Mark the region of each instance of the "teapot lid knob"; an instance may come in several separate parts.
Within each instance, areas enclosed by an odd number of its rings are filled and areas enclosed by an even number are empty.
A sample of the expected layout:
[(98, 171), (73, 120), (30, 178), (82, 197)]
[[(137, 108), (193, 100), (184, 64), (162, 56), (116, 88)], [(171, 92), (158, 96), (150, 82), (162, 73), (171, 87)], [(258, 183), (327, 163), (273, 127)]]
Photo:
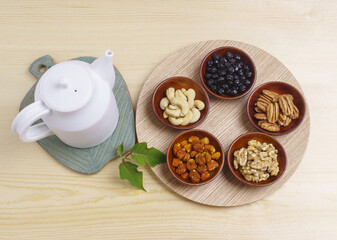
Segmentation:
[(67, 61), (55, 65), (51, 68), (41, 77), (40, 89), (41, 96), (44, 102), (52, 109), (56, 111), (63, 112), (71, 112), (80, 109), (86, 105), (90, 99), (92, 95), (93, 91), (93, 87), (92, 78), (90, 72), (80, 65), (73, 61)]

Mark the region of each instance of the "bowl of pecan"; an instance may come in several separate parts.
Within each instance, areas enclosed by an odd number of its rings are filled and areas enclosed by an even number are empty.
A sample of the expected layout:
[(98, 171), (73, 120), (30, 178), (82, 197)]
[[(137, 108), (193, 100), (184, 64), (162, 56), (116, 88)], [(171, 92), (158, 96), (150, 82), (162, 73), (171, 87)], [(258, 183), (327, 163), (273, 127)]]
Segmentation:
[(223, 167), (224, 163), (224, 155), (222, 146), (218, 139), (215, 136), (208, 132), (203, 130), (194, 129), (194, 130), (185, 131), (178, 135), (171, 143), (167, 152), (167, 161), (168, 167), (173, 176), (180, 182), (189, 185), (202, 185), (211, 182), (219, 174)]
[(241, 182), (251, 186), (267, 186), (276, 182), (281, 178), (286, 169), (287, 161), (286, 152), (280, 143), (273, 137), (267, 134), (259, 132), (252, 132), (241, 135), (232, 142), (227, 153), (227, 162), (230, 170), (237, 179)]
[(247, 103), (247, 111), (249, 119), (254, 126), (260, 131), (273, 135), (281, 135), (289, 133), (297, 128), (302, 122), (305, 116), (306, 108), (305, 100), (302, 94), (293, 86), (284, 82), (276, 81), (268, 82), (257, 87), (251, 94)]

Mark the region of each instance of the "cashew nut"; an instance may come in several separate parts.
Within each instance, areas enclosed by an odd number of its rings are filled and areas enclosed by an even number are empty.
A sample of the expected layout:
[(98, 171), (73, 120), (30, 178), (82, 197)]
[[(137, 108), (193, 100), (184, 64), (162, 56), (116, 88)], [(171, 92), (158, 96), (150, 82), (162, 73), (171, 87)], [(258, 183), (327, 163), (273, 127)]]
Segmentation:
[(179, 107), (174, 105), (171, 105), (171, 104), (167, 107), (170, 109), (174, 110), (179, 109)]
[(190, 123), (193, 116), (192, 112), (189, 110), (185, 117), (181, 118), (182, 120), (183, 118), (183, 123), (182, 121), (181, 125), (184, 126)]
[(167, 113), (164, 111), (163, 114), (163, 116), (165, 119), (169, 117)]
[(169, 103), (169, 102), (168, 98), (164, 97), (166, 98), (161, 99), (160, 104), (160, 108), (163, 110), (167, 109), (165, 108), (168, 107)]
[(201, 115), (200, 111), (196, 108), (194, 106), (191, 110), (192, 114), (193, 115), (190, 123), (194, 123), (199, 120), (199, 119)]
[(175, 96), (175, 89), (171, 87), (172, 88), (168, 88), (166, 91), (166, 95), (169, 101), (171, 101)]
[(177, 97), (181, 97), (186, 100), (187, 100), (187, 98), (183, 92), (181, 91), (183, 90), (176, 90), (175, 93), (176, 98)]
[(177, 118), (170, 116), (169, 115), (169, 119), (168, 117), (170, 123), (174, 125), (180, 125), (183, 121), (183, 119), (181, 118)]
[(203, 110), (205, 107), (204, 101), (203, 103), (201, 100), (195, 100), (194, 102), (194, 106), (198, 108), (199, 110)]
[(180, 117), (181, 110), (179, 109), (175, 109), (175, 110), (167, 108), (166, 107), (165, 111), (167, 115), (174, 117)]
[(172, 105), (176, 105), (181, 109), (181, 113), (184, 117), (188, 112), (189, 110), (189, 107), (187, 101), (180, 97), (174, 97), (171, 101)]
[(186, 95), (189, 107), (190, 110), (194, 105), (194, 101), (196, 94), (194, 90), (190, 88), (191, 89), (188, 89), (185, 93), (184, 91), (184, 95)]

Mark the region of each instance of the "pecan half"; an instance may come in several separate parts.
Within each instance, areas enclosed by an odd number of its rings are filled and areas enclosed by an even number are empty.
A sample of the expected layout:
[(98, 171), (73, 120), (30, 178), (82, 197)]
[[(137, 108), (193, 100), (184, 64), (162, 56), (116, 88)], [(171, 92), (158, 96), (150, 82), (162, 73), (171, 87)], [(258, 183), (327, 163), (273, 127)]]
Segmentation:
[(257, 119), (260, 120), (267, 120), (267, 115), (264, 113), (257, 113), (253, 116)]
[(280, 131), (280, 126), (275, 123), (268, 123), (267, 121), (261, 120), (262, 121), (258, 121), (258, 125), (262, 128), (268, 131), (275, 132)]

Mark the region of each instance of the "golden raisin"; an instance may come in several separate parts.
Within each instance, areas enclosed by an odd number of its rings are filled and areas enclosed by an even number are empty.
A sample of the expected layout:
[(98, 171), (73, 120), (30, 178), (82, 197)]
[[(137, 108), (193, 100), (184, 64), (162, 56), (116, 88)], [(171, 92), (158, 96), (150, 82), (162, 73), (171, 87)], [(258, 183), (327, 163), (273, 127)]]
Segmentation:
[(209, 178), (210, 177), (210, 173), (206, 171), (207, 172), (202, 172), (201, 175), (201, 180), (203, 180), (203, 181)]
[(193, 149), (198, 152), (202, 152), (204, 148), (202, 143), (201, 140), (196, 140), (198, 141), (194, 141), (192, 144)]
[(184, 141), (180, 142), (180, 144), (182, 148), (187, 144), (188, 144), (187, 140), (182, 140)]
[(195, 158), (196, 163), (200, 165), (205, 165), (206, 161), (206, 160), (201, 153), (198, 153)]
[(212, 160), (208, 162), (207, 165), (207, 170), (210, 171), (211, 171), (217, 168), (219, 165), (216, 161)]
[(208, 144), (209, 145), (205, 145), (204, 150), (205, 151), (211, 154), (212, 154), (216, 151), (214, 147), (213, 146)]
[(192, 158), (196, 156), (197, 155), (197, 151), (192, 151), (190, 154), (191, 159)]
[(207, 137), (205, 137), (201, 139), (202, 143), (205, 145), (209, 144), (209, 138)]
[(192, 182), (196, 183), (200, 182), (200, 175), (196, 170), (192, 170), (189, 175), (191, 180), (192, 180)]
[(186, 171), (186, 164), (182, 164), (184, 163), (181, 164), (180, 163), (176, 169), (176, 173), (180, 175), (181, 174), (185, 173)]
[(181, 160), (177, 158), (173, 158), (172, 162), (172, 166), (175, 167), (179, 167), (177, 166), (183, 162)]
[(218, 160), (220, 157), (220, 152), (217, 152), (213, 153), (211, 157), (212, 157), (212, 159)]
[(191, 144), (192, 143), (195, 141), (199, 140), (199, 137), (195, 136), (191, 136), (188, 140)]
[(181, 150), (181, 146), (180, 143), (178, 143), (174, 145), (173, 150), (173, 154), (176, 155), (177, 155), (177, 152), (180, 148)]
[(209, 162), (211, 159), (211, 155), (207, 152), (203, 152), (203, 155), (206, 160), (206, 162)]
[(186, 153), (186, 150), (184, 149), (179, 149), (176, 156), (180, 159), (183, 159)]
[(186, 161), (190, 160), (190, 154), (188, 153), (186, 153), (183, 159), (184, 162), (188, 162)]
[(190, 171), (197, 168), (197, 165), (195, 161), (196, 160), (190, 159), (187, 163), (186, 165), (188, 170), (190, 170)]
[(187, 152), (190, 152), (192, 148), (192, 144), (190, 143), (189, 143), (185, 145), (184, 148)]
[(188, 179), (189, 175), (187, 172), (185, 172), (181, 174), (181, 177), (184, 179)]
[(200, 173), (202, 173), (207, 171), (207, 169), (206, 165), (200, 165), (195, 169)]

